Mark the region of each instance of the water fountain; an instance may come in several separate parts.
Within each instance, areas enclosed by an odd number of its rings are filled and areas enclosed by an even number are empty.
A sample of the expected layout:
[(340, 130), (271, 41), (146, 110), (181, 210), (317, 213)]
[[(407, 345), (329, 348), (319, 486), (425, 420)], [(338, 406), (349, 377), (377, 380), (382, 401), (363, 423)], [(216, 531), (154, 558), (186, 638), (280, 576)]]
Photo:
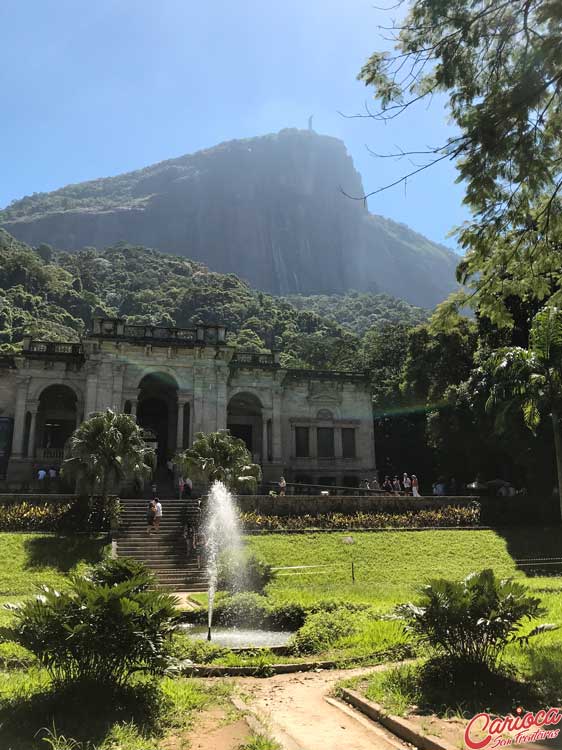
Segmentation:
[(207, 541), (207, 571), (209, 579), (208, 596), (208, 625), (207, 640), (211, 641), (211, 634), (214, 602), (217, 586), (219, 555), (228, 547), (237, 553), (241, 548), (241, 533), (237, 509), (232, 495), (225, 485), (219, 481), (215, 481), (211, 487), (208, 497), (207, 511), (205, 525), (205, 533)]

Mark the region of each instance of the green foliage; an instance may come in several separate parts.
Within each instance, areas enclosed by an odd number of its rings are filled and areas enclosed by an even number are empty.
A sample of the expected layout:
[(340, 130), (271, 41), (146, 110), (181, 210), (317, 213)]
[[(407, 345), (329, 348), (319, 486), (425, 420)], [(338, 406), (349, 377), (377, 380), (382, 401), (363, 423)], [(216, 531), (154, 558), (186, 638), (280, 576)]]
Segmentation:
[(302, 626), (292, 639), (291, 646), (296, 653), (305, 654), (312, 654), (322, 652), (333, 646), (344, 637), (352, 634), (358, 627), (357, 617), (347, 609), (339, 609), (329, 612), (323, 611), (310, 615)]
[(219, 599), (215, 606), (213, 616), (213, 622), (218, 625), (228, 626), (262, 627), (271, 613), (271, 606), (267, 599), (259, 594), (251, 592), (244, 592)]
[(185, 475), (209, 485), (216, 481), (224, 483), (229, 489), (254, 491), (261, 480), (261, 470), (260, 466), (252, 462), (252, 457), (245, 444), (241, 439), (235, 438), (226, 429), (213, 433), (197, 433), (191, 448), (177, 455), (173, 461), (181, 468)]
[(120, 557), (115, 558), (109, 557), (91, 569), (89, 577), (92, 582), (99, 586), (116, 586), (124, 582), (134, 580), (137, 591), (144, 591), (155, 584), (154, 577), (144, 563), (134, 558)]
[(331, 513), (327, 514), (295, 516), (272, 516), (249, 512), (241, 514), (241, 520), (245, 530), (294, 531), (313, 529), (323, 529), (344, 530), (350, 528), (370, 529), (385, 528), (407, 528), (475, 526), (480, 525), (480, 505), (476, 502), (466, 506), (448, 506), (431, 510), (410, 510), (406, 512), (358, 512), (354, 514)]
[(20, 346), (24, 331), (38, 338), (74, 341), (90, 326), (94, 315), (122, 316), (130, 322), (188, 327), (203, 323), (224, 323), (229, 329), (229, 342), (244, 350), (267, 353), (272, 347), (283, 351), (282, 362), (285, 366), (327, 369), (356, 369), (362, 366), (357, 354), (361, 347), (360, 337), (364, 330), (400, 320), (414, 324), (424, 319), (425, 312), (386, 295), (359, 294), (355, 292), (340, 296), (279, 298), (253, 290), (235, 275), (211, 272), (203, 265), (190, 260), (122, 243), (103, 251), (87, 248), (75, 253), (35, 251), (0, 229), (0, 347)]
[(404, 604), (397, 608), (397, 615), (405, 619), (408, 630), (425, 643), (439, 656), (492, 670), (496, 667), (503, 652), (510, 643), (527, 644), (530, 637), (553, 627), (542, 625), (523, 635), (519, 631), (524, 621), (536, 619), (545, 613), (538, 598), (530, 596), (526, 587), (518, 582), (498, 579), (490, 568), (477, 573), (472, 573), (461, 582), (438, 578), (422, 588), (420, 602)]
[(274, 576), (270, 565), (259, 555), (244, 548), (239, 550), (233, 549), (227, 550), (221, 554), (218, 561), (217, 589), (229, 591), (248, 591), (261, 592)]
[(64, 521), (72, 506), (68, 503), (33, 503), (24, 501), (16, 504), (4, 505), (0, 514), (0, 531), (28, 531), (41, 530), (54, 531), (64, 526)]
[(318, 316), (335, 320), (342, 326), (357, 335), (362, 336), (370, 330), (376, 331), (400, 325), (409, 328), (425, 322), (428, 316), (428, 311), (385, 294), (375, 294), (352, 291), (344, 295), (313, 295), (309, 296), (293, 295), (285, 298), (299, 310), (312, 312)]
[[(96, 580), (112, 580), (111, 571), (105, 566), (101, 571), (93, 573), (92, 578), (73, 576), (69, 588), (60, 592), (48, 586), (42, 586), (42, 593), (33, 599), (17, 605), (8, 605), (14, 613), (14, 622), (9, 632), (12, 639), (34, 654), (56, 683), (89, 682), (120, 686), (126, 684), (137, 671), (161, 675), (168, 663), (168, 645), (176, 614), (174, 597), (147, 588), (150, 579), (142, 572), (112, 585), (107, 585)], [(114, 569), (114, 578), (119, 577)]]
[(557, 466), (559, 499), (562, 513), (562, 432), (560, 421), (562, 414), (562, 308), (548, 305), (536, 314), (530, 327), (528, 348), (516, 347), (502, 348), (494, 352), (484, 364), (484, 369), (490, 377), (490, 391), (486, 406), (499, 412), (500, 420), (514, 405), (521, 408), (525, 424), (535, 433), (541, 422), (541, 417), (545, 412), (551, 415)]
[[(455, 131), (445, 142), (425, 150), (430, 164), (446, 159), (456, 161), (459, 179), (465, 186), (465, 201), (474, 217), (459, 230), (460, 245), (467, 252), (457, 271), (459, 280), (467, 283), (475, 292), (467, 300), (498, 325), (511, 325), (513, 320), (508, 301), (514, 296), (544, 302), (562, 286), (562, 265), (559, 258), (561, 233), (560, 104), (562, 65), (559, 0), (494, 2), (489, 3), (460, 0), (453, 7), (441, 0), (412, 0), (406, 18), (392, 26), (396, 37), (396, 53), (376, 52), (363, 67), (358, 77), (374, 89), (382, 110), (368, 115), (384, 121), (415, 110), (416, 104), (435, 94), (445, 94)], [(458, 308), (463, 299), (456, 298), (453, 305)]]
[(131, 416), (109, 410), (102, 413), (96, 413), (83, 422), (73, 434), (67, 447), (67, 456), (61, 469), (65, 477), (70, 477), (86, 483), (92, 493), (99, 487), (102, 497), (106, 496), (109, 483), (113, 480), (119, 482), (127, 476), (138, 477), (150, 477), (154, 459), (154, 453), (144, 442), (141, 429)]

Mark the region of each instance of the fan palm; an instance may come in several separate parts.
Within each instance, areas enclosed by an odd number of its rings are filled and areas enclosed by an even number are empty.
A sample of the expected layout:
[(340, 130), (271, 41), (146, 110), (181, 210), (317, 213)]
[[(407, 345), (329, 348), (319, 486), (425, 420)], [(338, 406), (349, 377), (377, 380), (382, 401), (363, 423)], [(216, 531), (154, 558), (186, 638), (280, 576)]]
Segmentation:
[(254, 491), (261, 480), (261, 469), (259, 465), (253, 463), (251, 455), (243, 440), (231, 436), (228, 430), (222, 430), (217, 432), (207, 433), (197, 433), (196, 438), (191, 448), (177, 455), (174, 460), (186, 474), (209, 485), (215, 481), (221, 481), (230, 489), (234, 490), (243, 489)]
[(151, 476), (154, 460), (154, 453), (144, 442), (141, 429), (130, 415), (115, 412), (109, 409), (104, 412), (95, 413), (78, 427), (70, 439), (67, 449), (67, 457), (62, 466), (64, 475), (86, 483), (89, 487), (92, 494), (97, 490), (105, 499), (110, 481), (120, 482), (125, 476), (144, 478)]
[(521, 407), (525, 423), (534, 433), (539, 425), (544, 414), (550, 414), (554, 440), (558, 485), (558, 491), (562, 514), (562, 438), (560, 422), (562, 414), (562, 309), (554, 306), (545, 306), (533, 319), (530, 331), (528, 348), (510, 347), (499, 349), (488, 359), (487, 368), (493, 382), (487, 402), (487, 408), (509, 408), (515, 403)]

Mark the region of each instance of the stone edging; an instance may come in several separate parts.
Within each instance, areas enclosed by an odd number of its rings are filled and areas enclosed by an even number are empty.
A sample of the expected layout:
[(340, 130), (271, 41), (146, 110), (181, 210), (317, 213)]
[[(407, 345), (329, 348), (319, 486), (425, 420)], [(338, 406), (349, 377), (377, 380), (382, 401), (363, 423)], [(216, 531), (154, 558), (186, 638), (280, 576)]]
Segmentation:
[(320, 662), (288, 663), (246, 666), (226, 666), (202, 664), (194, 664), (190, 663), (181, 665), (180, 670), (181, 674), (186, 676), (203, 677), (242, 676), (271, 676), (279, 674), (285, 674), (327, 669), (334, 669), (340, 666), (340, 663), (333, 661), (326, 661)]
[(432, 735), (421, 734), (418, 728), (411, 722), (406, 719), (388, 714), (381, 705), (367, 699), (355, 691), (343, 688), (339, 692), (344, 701), (351, 705), (369, 718), (383, 725), (396, 736), (422, 750), (459, 750), (453, 745)]

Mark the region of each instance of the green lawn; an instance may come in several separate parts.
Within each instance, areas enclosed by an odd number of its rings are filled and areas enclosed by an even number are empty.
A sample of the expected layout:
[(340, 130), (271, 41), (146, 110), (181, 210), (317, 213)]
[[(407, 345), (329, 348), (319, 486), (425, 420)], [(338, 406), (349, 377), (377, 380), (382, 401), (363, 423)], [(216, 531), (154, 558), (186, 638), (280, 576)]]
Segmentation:
[[(562, 577), (528, 577), (529, 568), (518, 569), (514, 559), (553, 556), (562, 556), (562, 529), (517, 529), (503, 535), (495, 531), (464, 531), (448, 530), (396, 532), (375, 532), (299, 534), (275, 534), (246, 537), (247, 544), (275, 567), (304, 566), (321, 566), (279, 571), (267, 594), (276, 601), (298, 601), (308, 605), (322, 599), (342, 599), (373, 604), (380, 611), (388, 611), (394, 604), (411, 599), (420, 584), (433, 577), (461, 578), (472, 571), (490, 567), (500, 576), (526, 579), (529, 587), (557, 592), (562, 591)], [(351, 557), (355, 564), (355, 584), (351, 579)], [(346, 544), (342, 541), (352, 536), (354, 544)]]
[[(64, 586), (67, 576), (101, 560), (108, 549), (106, 536), (93, 537), (86, 535), (67, 536), (39, 533), (0, 533), (0, 604), (15, 601), (38, 592), (39, 585), (44, 584), (56, 587)], [(11, 615), (8, 611), (0, 607), (0, 625), (5, 624)]]

